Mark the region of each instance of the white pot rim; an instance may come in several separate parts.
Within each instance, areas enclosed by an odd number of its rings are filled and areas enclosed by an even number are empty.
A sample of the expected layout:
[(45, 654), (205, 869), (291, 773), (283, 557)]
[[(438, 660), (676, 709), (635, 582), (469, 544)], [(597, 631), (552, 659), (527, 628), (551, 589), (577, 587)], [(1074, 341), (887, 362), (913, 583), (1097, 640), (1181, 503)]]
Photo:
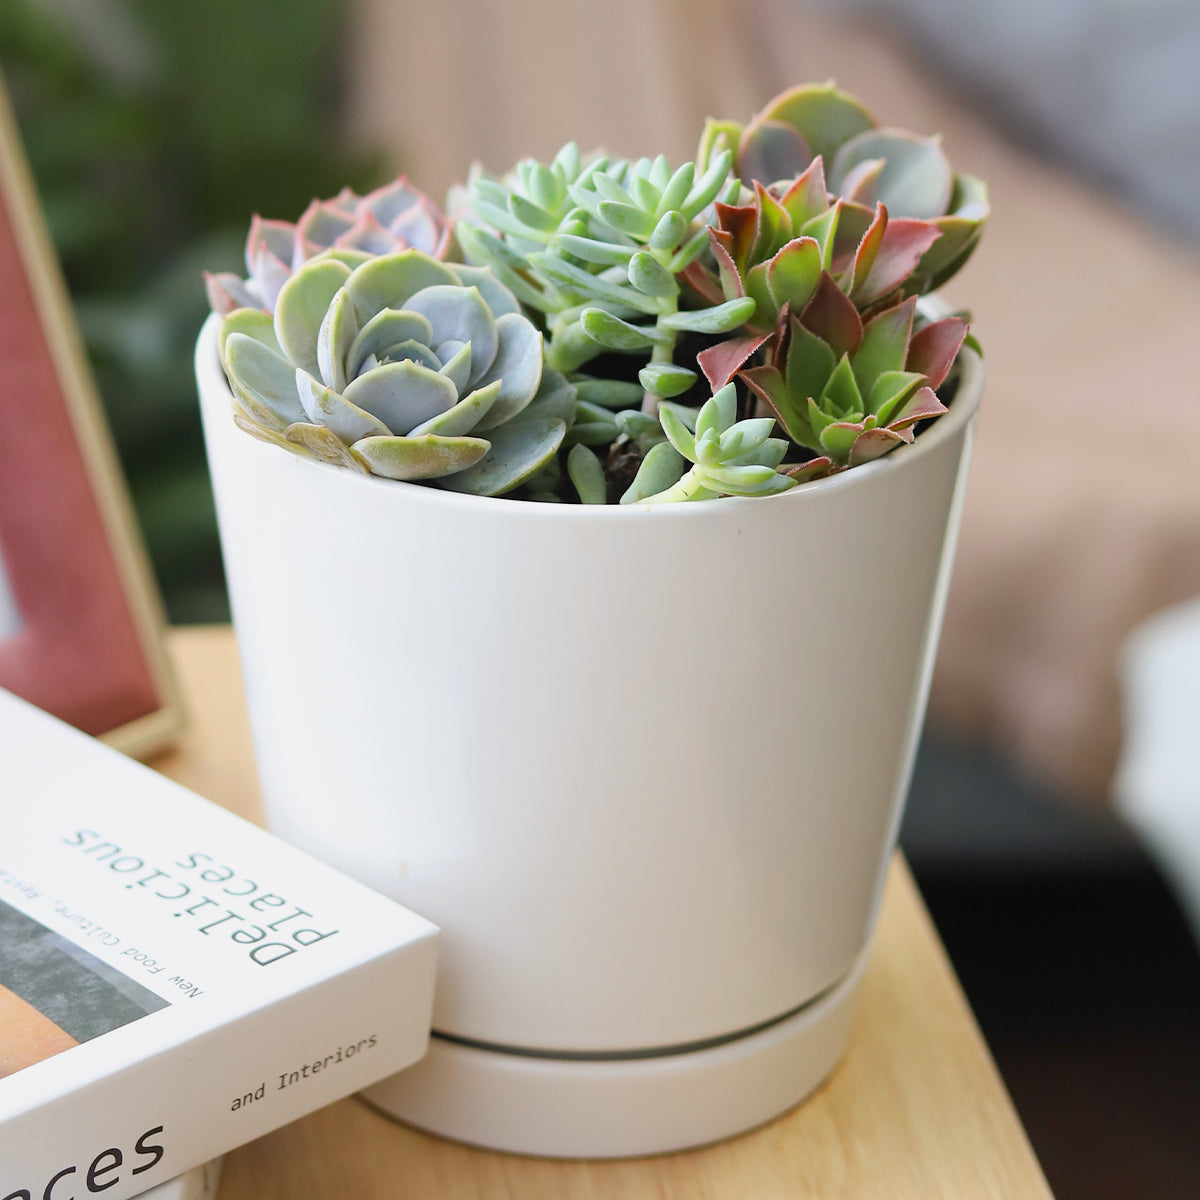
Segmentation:
[[(398, 503), (402, 494), (426, 504), (452, 509), (463, 505), (481, 512), (486, 505), (495, 514), (498, 505), (509, 510), (517, 509), (523, 519), (576, 524), (583, 522), (632, 520), (685, 521), (715, 516), (714, 509), (727, 514), (743, 510), (747, 506), (803, 504), (807, 498), (862, 484), (885, 473), (912, 469), (918, 460), (952, 438), (974, 417), (982, 398), (984, 369), (981, 356), (965, 344), (959, 352), (962, 372), (958, 390), (946, 413), (927, 426), (912, 443), (900, 446), (881, 458), (768, 497), (728, 497), (695, 503), (655, 504), (563, 504), (514, 501), (504, 496), (487, 497), (454, 492), (418, 483), (407, 483), (359, 473), (297, 455), (293, 456), (298, 465), (341, 477), (344, 487), (375, 488), (398, 499), (379, 502)], [(215, 348), (220, 317), (211, 313), (201, 330), (196, 349), (196, 373), (204, 387), (220, 389), (233, 400)], [(950, 311), (941, 300), (923, 302), (938, 317)], [(280, 448), (257, 441), (263, 453), (280, 453)]]

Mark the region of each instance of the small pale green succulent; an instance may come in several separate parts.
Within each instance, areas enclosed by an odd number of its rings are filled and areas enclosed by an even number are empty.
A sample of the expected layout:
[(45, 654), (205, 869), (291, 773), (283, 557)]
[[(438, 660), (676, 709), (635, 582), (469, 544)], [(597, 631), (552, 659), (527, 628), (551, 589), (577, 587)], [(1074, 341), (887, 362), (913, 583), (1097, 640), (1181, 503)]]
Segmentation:
[(681, 288), (679, 278), (708, 246), (707, 211), (718, 196), (735, 197), (739, 185), (728, 177), (731, 153), (719, 154), (699, 178), (691, 162), (673, 170), (664, 156), (632, 162), (599, 157), (583, 164), (576, 147), (569, 143), (549, 166), (530, 161), (521, 163), (504, 183), (477, 175), (472, 179), (457, 232), (469, 258), (489, 264), (525, 303), (544, 314), (550, 341), (546, 360), (566, 371), (575, 371), (605, 350), (650, 356), (640, 375), (646, 412), (654, 413), (660, 398), (680, 395), (697, 380), (697, 372), (674, 362), (674, 349), (680, 332), (727, 333), (741, 326), (754, 312), (754, 301), (744, 296), (711, 304)]
[(631, 487), (622, 497), (621, 503), (658, 503), (707, 499), (723, 496), (766, 496), (794, 487), (798, 480), (778, 470), (790, 445), (786, 439), (771, 437), (775, 422), (771, 417), (737, 420), (737, 393), (732, 383), (720, 389), (697, 410), (670, 403), (661, 405), (659, 415), (666, 441), (650, 448)]
[(293, 451), (397, 481), (436, 481), (440, 487), (486, 495), (502, 495), (538, 471), (554, 456), (573, 417), (574, 389), (555, 370), (543, 368), (542, 335), (523, 314), (514, 296), (485, 269), (444, 264), (414, 249), (370, 259), (353, 269), (335, 256), (319, 256), (302, 265), (281, 288), (273, 317), (258, 309), (240, 308), (223, 318), (220, 337), (223, 357), (245, 430)]

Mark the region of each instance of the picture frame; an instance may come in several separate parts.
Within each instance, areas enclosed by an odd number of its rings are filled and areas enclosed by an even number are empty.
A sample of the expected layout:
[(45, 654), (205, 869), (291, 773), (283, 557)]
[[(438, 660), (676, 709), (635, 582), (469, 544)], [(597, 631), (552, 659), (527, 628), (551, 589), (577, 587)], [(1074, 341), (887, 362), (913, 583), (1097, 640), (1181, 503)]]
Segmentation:
[(126, 752), (143, 758), (164, 747), (183, 724), (178, 691), (165, 651), (163, 612), (105, 418), (98, 400), (4, 84), (0, 76), (0, 295), (3, 305), (0, 338), (0, 686)]

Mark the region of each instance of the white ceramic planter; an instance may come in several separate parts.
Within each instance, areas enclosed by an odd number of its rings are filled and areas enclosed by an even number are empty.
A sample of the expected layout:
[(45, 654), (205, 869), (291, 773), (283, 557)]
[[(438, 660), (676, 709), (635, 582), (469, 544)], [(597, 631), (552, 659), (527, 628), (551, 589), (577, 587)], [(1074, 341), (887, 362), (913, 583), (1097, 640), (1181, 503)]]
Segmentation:
[(235, 428), (210, 321), (197, 348), (197, 371), (227, 569), (270, 827), (428, 917), (443, 928), (433, 1056), (374, 1095), (388, 1109), (455, 1137), (545, 1154), (637, 1154), (729, 1135), (792, 1105), (827, 1074), (844, 1046), (859, 966), (874, 922), (919, 732), (946, 589), (982, 369), (972, 354), (951, 412), (886, 459), (776, 497), (661, 506), (583, 507), (483, 499), (363, 477), (300, 459), (251, 438)]

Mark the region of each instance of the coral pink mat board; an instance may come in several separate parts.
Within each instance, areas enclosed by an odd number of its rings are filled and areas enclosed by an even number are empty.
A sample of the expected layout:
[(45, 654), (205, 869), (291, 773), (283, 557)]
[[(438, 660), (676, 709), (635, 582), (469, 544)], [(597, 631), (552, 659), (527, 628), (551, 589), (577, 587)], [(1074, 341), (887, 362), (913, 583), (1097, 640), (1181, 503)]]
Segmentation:
[(105, 736), (120, 748), (141, 754), (161, 744), (177, 724), (174, 691), (161, 649), (159, 611), (102, 415), (93, 396), (77, 336), (6, 99), (0, 87), (0, 295), (5, 296), (0, 331), (0, 513), (0, 685), (90, 733)]

